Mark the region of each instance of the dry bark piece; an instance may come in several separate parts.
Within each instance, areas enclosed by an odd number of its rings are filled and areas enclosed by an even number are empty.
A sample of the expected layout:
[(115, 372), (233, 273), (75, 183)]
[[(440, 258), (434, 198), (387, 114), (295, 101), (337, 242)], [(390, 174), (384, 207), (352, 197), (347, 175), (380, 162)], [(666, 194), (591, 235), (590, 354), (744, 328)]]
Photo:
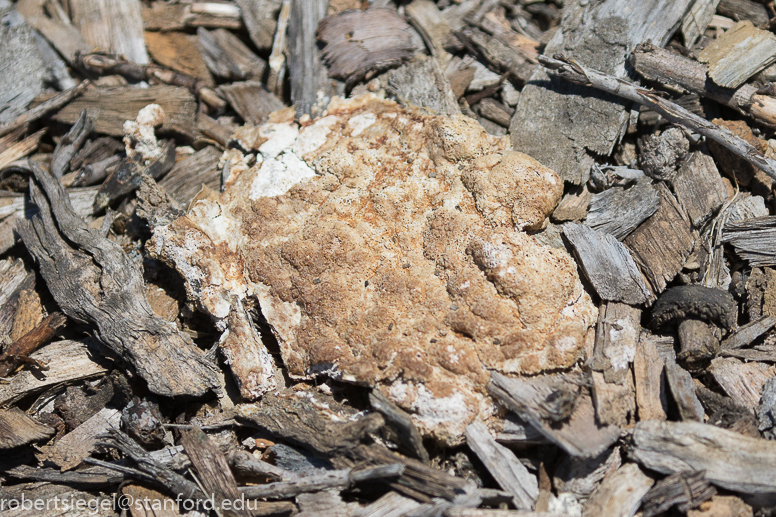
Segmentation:
[(721, 343), (721, 350), (727, 350), (744, 347), (749, 345), (776, 325), (776, 317), (766, 314), (758, 319), (740, 327)]
[(697, 40), (705, 31), (712, 19), (716, 10), (720, 0), (703, 0), (694, 2), (682, 21), (681, 30), (686, 48), (692, 48)]
[(212, 146), (207, 146), (189, 157), (175, 164), (168, 174), (159, 182), (159, 186), (184, 207), (188, 205), (199, 191), (205, 186), (216, 191), (220, 188), (221, 178), (217, 166), (222, 153)]
[(268, 50), (272, 47), (277, 25), (277, 16), (281, 6), (282, 0), (236, 0), (236, 4), (239, 6), (241, 16), (245, 24), (252, 42), (260, 51), (264, 51)]
[(776, 266), (776, 255), (774, 251), (773, 243), (776, 238), (776, 217), (770, 216), (764, 216), (726, 224), (723, 231), (722, 242), (732, 244), (737, 254), (752, 266)]
[(587, 366), (592, 370), (603, 373), (607, 383), (624, 384), (625, 378), (630, 376), (629, 365), (635, 357), (641, 328), (641, 310), (625, 304), (611, 302), (603, 305), (599, 312), (593, 355), (588, 362)]
[[(716, 142), (710, 141), (708, 147), (715, 158), (720, 170), (732, 179), (738, 182), (741, 186), (748, 187), (755, 178), (758, 171), (757, 168), (740, 157), (735, 155)], [(743, 139), (759, 151), (763, 153), (767, 150), (767, 145), (764, 141), (756, 137), (745, 121), (728, 121), (720, 119), (715, 119), (711, 122), (727, 129), (737, 136)]]
[(54, 434), (54, 430), (48, 426), (34, 420), (25, 413), (16, 407), (5, 410), (0, 410), (0, 450), (5, 449), (9, 449), (47, 438)]
[(614, 472), (609, 474), (603, 481), (585, 504), (582, 513), (583, 517), (607, 516), (612, 515), (634, 515), (641, 504), (642, 500), (654, 483), (653, 479), (648, 476), (634, 463), (627, 463)]
[(427, 108), (437, 113), (450, 116), (461, 113), (457, 99), (447, 78), (443, 73), (438, 61), (434, 58), (419, 54), (410, 62), (379, 77), (388, 94), (393, 96), (403, 105)]
[(643, 222), (655, 213), (659, 207), (660, 197), (658, 191), (653, 187), (652, 182), (649, 178), (643, 177), (636, 181), (635, 185), (624, 187), (613, 187), (591, 196), (586, 222), (592, 228), (612, 235), (619, 240), (623, 240)]
[(363, 79), (368, 80), (378, 72), (395, 67), (408, 60), (416, 50), (411, 35), (412, 27), (392, 9), (370, 9), (365, 11), (351, 10), (325, 18), (319, 22), (317, 36), (325, 44), (321, 56), (328, 66), (330, 76), (344, 81), (349, 84), (353, 84)]
[(140, 64), (148, 64), (149, 60), (143, 35), (143, 26), (140, 0), (69, 0), (68, 4), (73, 22), (85, 39), (92, 47), (103, 51), (125, 56), (129, 61)]
[(686, 512), (691, 509), (710, 499), (716, 494), (716, 490), (710, 486), (703, 472), (686, 471), (673, 474), (657, 482), (645, 496), (642, 505), (642, 514), (646, 517), (654, 517), (666, 511), (674, 505), (679, 511)]
[(204, 85), (211, 87), (215, 84), (206, 63), (196, 46), (192, 36), (181, 32), (145, 32), (145, 41), (149, 51), (155, 62), (162, 66), (183, 74), (198, 78), (203, 81)]
[(695, 393), (695, 387), (689, 373), (684, 369), (671, 360), (667, 360), (665, 367), (665, 371), (667, 382), (677, 406), (681, 420), (690, 421), (703, 422), (705, 413), (703, 408)]
[(642, 331), (633, 362), (634, 382), (636, 390), (636, 401), (639, 420), (665, 420), (667, 416), (667, 392), (664, 374), (665, 362), (660, 356), (650, 334)]
[(95, 336), (100, 342), (133, 366), (147, 382), (152, 392), (167, 396), (181, 395), (200, 396), (219, 386), (214, 367), (195, 346), (173, 326), (154, 315), (143, 292), (142, 277), (136, 266), (116, 243), (101, 236), (94, 230), (87, 228), (83, 220), (74, 213), (67, 194), (60, 183), (36, 164), (32, 163), (32, 171), (45, 192), (41, 191), (35, 182), (30, 183), (32, 201), (39, 207), (40, 213), (19, 224), (19, 231), (29, 251), (38, 261), (41, 273), (63, 312), (77, 322), (95, 324)]
[(246, 81), (244, 82), (237, 82), (220, 86), (217, 91), (223, 96), (246, 123), (258, 126), (266, 122), (270, 114), (285, 107), (283, 101), (273, 94), (267, 91), (261, 83), (254, 81)]
[(698, 54), (698, 60), (709, 65), (708, 75), (718, 85), (728, 88), (737, 88), (745, 82), (752, 76), (776, 60), (776, 36), (771, 32), (755, 28), (751, 21), (746, 20), (738, 22), (735, 26), (713, 41)]
[(227, 80), (240, 80), (261, 79), (267, 66), (266, 62), (257, 56), (233, 33), (224, 29), (217, 29), (211, 32), (201, 27), (197, 31), (198, 43), (202, 57), (213, 74)]
[[(510, 131), (513, 145), (554, 170), (566, 181), (576, 184), (585, 183), (595, 155), (608, 156), (617, 142), (628, 120), (628, 111), (623, 103), (617, 99), (595, 92), (586, 87), (574, 86), (551, 80), (543, 69), (538, 69), (531, 77), (531, 82), (523, 89)], [(561, 24), (544, 51), (545, 55), (566, 52), (573, 58), (621, 78), (626, 76), (625, 59), (639, 43), (650, 40), (659, 46), (665, 45), (683, 17), (691, 2), (609, 0), (601, 3), (574, 2), (564, 13)], [(615, 38), (619, 45), (610, 44)]]
[(373, 409), (383, 415), (388, 425), (395, 427), (401, 444), (413, 454), (413, 456), (427, 464), (429, 460), (428, 452), (423, 445), (421, 437), (416, 427), (412, 422), (411, 417), (392, 402), (384, 395), (378, 391), (374, 390), (369, 393), (369, 400)]
[(737, 359), (729, 357), (725, 358), (720, 357), (713, 360), (709, 371), (719, 385), (737, 404), (754, 412), (761, 401), (763, 387), (767, 380), (776, 374), (776, 370), (773, 366), (755, 362), (749, 363), (744, 363)]
[(727, 197), (727, 192), (713, 159), (709, 154), (695, 150), (681, 166), (678, 173), (671, 181), (677, 200), (687, 214), (695, 228), (702, 228), (723, 204)]
[[(32, 330), (7, 347), (0, 356), (0, 377), (5, 377), (21, 364), (35, 361), (30, 359), (29, 355), (53, 337), (65, 325), (67, 318), (61, 313), (55, 312), (50, 315)], [(43, 369), (48, 367), (37, 362), (36, 366)]]
[[(489, 368), (518, 373), (570, 367), (577, 360), (596, 311), (577, 276), (572, 258), (563, 251), (540, 245), (520, 229), (540, 229), (563, 191), (556, 175), (524, 154), (503, 150), (504, 142), (488, 136), (478, 124), (464, 117), (435, 116), (369, 95), (331, 103), (326, 116), (299, 129), (292, 123), (270, 123), (258, 129), (261, 164), (232, 178), (222, 197), (206, 196), (192, 204), (189, 215), (165, 227), (157, 227), (147, 250), (183, 272), (189, 294), (225, 329), (232, 299), (256, 298), (279, 341), (284, 361), (292, 377), (324, 372), (347, 381), (374, 385), (402, 408), (409, 411), (421, 432), (452, 442), (461, 440), (465, 426), (477, 416), (494, 410), (484, 391)], [(223, 224), (212, 225), (214, 214), (223, 214)]]
[(51, 461), (63, 470), (70, 470), (78, 466), (95, 448), (100, 437), (109, 430), (113, 428), (118, 428), (121, 416), (121, 412), (115, 409), (103, 408), (102, 410), (84, 422), (74, 430), (64, 436), (53, 445), (41, 447), (41, 452), (38, 456), (40, 461)]

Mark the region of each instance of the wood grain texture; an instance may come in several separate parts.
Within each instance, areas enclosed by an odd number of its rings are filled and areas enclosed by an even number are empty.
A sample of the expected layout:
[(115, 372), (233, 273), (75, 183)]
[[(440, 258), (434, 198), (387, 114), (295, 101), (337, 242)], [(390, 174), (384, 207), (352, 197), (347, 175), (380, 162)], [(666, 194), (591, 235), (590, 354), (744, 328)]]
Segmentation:
[(47, 438), (54, 434), (54, 429), (34, 420), (18, 408), (14, 407), (6, 410), (0, 410), (0, 450), (5, 449), (9, 449), (30, 443), (34, 441), (39, 441)]
[(635, 184), (627, 187), (613, 187), (591, 196), (589, 208), (586, 221), (588, 225), (595, 229), (612, 235), (619, 240), (623, 240), (643, 222), (657, 211), (659, 204), (659, 195), (650, 178), (642, 177)]
[(123, 55), (127, 60), (139, 64), (149, 64), (149, 59), (145, 45), (140, 0), (69, 0), (70, 11), (73, 22), (88, 43), (93, 47), (102, 51), (118, 55)]
[(708, 75), (718, 85), (727, 88), (737, 88), (747, 81), (750, 77), (776, 60), (776, 35), (770, 32), (755, 28), (751, 21), (741, 21), (707, 46), (698, 55), (698, 60), (708, 64), (709, 69)]

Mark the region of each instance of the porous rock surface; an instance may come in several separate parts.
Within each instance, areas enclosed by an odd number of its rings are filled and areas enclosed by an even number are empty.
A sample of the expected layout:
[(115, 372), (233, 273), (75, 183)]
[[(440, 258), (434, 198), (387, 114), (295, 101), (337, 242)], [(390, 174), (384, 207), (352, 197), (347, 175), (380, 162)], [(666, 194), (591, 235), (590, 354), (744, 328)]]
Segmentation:
[[(369, 95), (344, 101), (335, 98), (322, 118), (298, 126), (292, 122), (269, 123), (258, 129), (257, 165), (231, 174), (224, 194), (201, 194), (184, 217), (156, 230), (148, 250), (175, 266), (185, 276), (190, 295), (225, 329), (235, 301), (255, 297), (278, 340), (288, 373), (298, 378), (324, 372), (339, 379), (376, 387), (411, 414), (420, 431), (450, 444), (461, 443), (465, 426), (478, 416), (485, 419), (497, 410), (485, 391), (490, 369), (518, 375), (571, 366), (579, 359), (586, 335), (598, 313), (581, 285), (574, 260), (563, 250), (541, 245), (523, 230), (540, 230), (563, 193), (560, 177), (525, 154), (508, 150), (508, 141), (489, 136), (477, 122), (464, 116), (436, 116)], [(265, 389), (275, 389), (270, 376), (265, 374)]]

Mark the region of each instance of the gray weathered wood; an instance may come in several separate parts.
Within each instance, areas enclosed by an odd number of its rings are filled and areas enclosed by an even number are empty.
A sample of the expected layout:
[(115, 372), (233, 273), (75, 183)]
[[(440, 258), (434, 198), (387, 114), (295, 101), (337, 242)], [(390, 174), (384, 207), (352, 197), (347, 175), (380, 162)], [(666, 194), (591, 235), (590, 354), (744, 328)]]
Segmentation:
[(213, 146), (208, 146), (176, 164), (172, 169), (159, 183), (171, 196), (183, 206), (187, 206), (204, 185), (214, 190), (219, 190), (221, 180), (217, 165), (222, 153)]
[(654, 483), (653, 479), (640, 470), (636, 463), (627, 463), (606, 477), (584, 506), (582, 514), (583, 517), (632, 517), (638, 509), (642, 500)]
[[(5, 124), (9, 123), (24, 112), (31, 101), (43, 91), (47, 72), (34, 38), (31, 28), (8, 0), (0, 0), (0, 18), (3, 22), (0, 26), (0, 59), (0, 104), (0, 129)], [(0, 130), (0, 136), (9, 132)]]
[(600, 425), (614, 425), (626, 427), (635, 419), (636, 412), (635, 389), (631, 372), (627, 368), (623, 383), (607, 382), (604, 374), (596, 371), (591, 372), (592, 380), (592, 396), (597, 420)]
[(387, 92), (396, 97), (401, 104), (424, 107), (440, 114), (451, 115), (461, 113), (451, 86), (441, 69), (436, 59), (419, 54), (413, 61), (383, 75), (381, 80), (385, 85)]
[(671, 181), (672, 186), (677, 200), (689, 217), (695, 228), (701, 228), (722, 205), (726, 199), (727, 195), (726, 188), (712, 157), (708, 154), (700, 151), (694, 151), (679, 169), (678, 173)]
[(667, 382), (677, 406), (682, 420), (702, 422), (705, 413), (703, 408), (695, 393), (695, 388), (691, 377), (689, 373), (673, 361), (667, 361), (665, 367)]
[(761, 266), (776, 266), (776, 216), (764, 216), (726, 224), (723, 231), (722, 242), (732, 244), (736, 252), (742, 259), (747, 260), (752, 267)]
[(732, 349), (744, 347), (751, 344), (755, 340), (776, 325), (776, 317), (769, 315), (764, 315), (756, 320), (738, 328), (735, 332), (726, 338), (720, 345), (721, 349)]
[(79, 30), (85, 39), (92, 47), (108, 53), (124, 56), (127, 60), (139, 64), (148, 64), (149, 60), (143, 35), (143, 25), (140, 0), (69, 0), (70, 13), (74, 24)]
[(30, 443), (34, 441), (39, 441), (47, 438), (54, 434), (54, 429), (31, 418), (24, 412), (14, 406), (13, 408), (0, 410), (0, 450), (5, 449), (9, 449)]
[(659, 184), (660, 205), (656, 213), (626, 238), (625, 243), (641, 269), (652, 292), (659, 295), (666, 286), (681, 270), (685, 261), (693, 249), (697, 236), (674, 197), (665, 185)]
[(50, 461), (56, 464), (63, 470), (69, 470), (79, 465), (94, 449), (100, 436), (112, 428), (117, 428), (120, 424), (121, 412), (111, 408), (105, 408), (84, 422), (75, 429), (58, 440), (55, 444), (42, 447), (38, 459)]
[(483, 463), (490, 473), (503, 489), (513, 496), (513, 503), (517, 509), (532, 510), (539, 494), (538, 481), (511, 451), (494, 440), (485, 424), (477, 421), (466, 427), (466, 436), (467, 444)]
[(395, 428), (398, 433), (398, 439), (401, 443), (412, 455), (425, 463), (428, 463), (429, 457), (428, 452), (423, 444), (421, 435), (412, 421), (411, 417), (383, 394), (376, 390), (372, 390), (369, 395), (369, 400), (373, 409), (383, 415), (387, 423)]
[(277, 22), (277, 15), (283, 0), (234, 0), (240, 9), (240, 13), (250, 36), (251, 40), (258, 49), (262, 51), (266, 51), (272, 48)]
[(225, 97), (232, 107), (243, 119), (247, 123), (257, 126), (265, 123), (271, 112), (284, 108), (285, 104), (278, 97), (266, 90), (260, 82), (254, 81), (246, 81), (222, 85), (218, 88), (218, 92)]
[(629, 365), (635, 357), (641, 329), (641, 311), (637, 308), (621, 303), (611, 302), (603, 305), (599, 311), (593, 355), (588, 363), (588, 367), (595, 371), (602, 372), (607, 382), (620, 384), (624, 384), (626, 377), (630, 377)]
[(728, 395), (738, 404), (755, 412), (761, 398), (763, 386), (767, 380), (776, 374), (776, 368), (772, 365), (767, 365), (755, 362), (745, 363), (736, 358), (728, 357), (719, 357), (712, 360), (709, 370), (714, 379), (724, 391)]
[(714, 15), (720, 0), (695, 0), (691, 8), (682, 21), (681, 30), (686, 48), (692, 48), (699, 37), (703, 34)]
[(728, 88), (737, 88), (755, 74), (776, 60), (776, 35), (770, 32), (755, 28), (750, 21), (742, 21), (703, 49), (698, 56), (699, 61), (707, 63), (709, 67), (709, 77), (718, 85)]
[(16, 3), (17, 10), (24, 16), (28, 23), (45, 37), (70, 64), (74, 63), (78, 53), (86, 54), (93, 50), (92, 46), (85, 40), (79, 30), (74, 26), (59, 2), (55, 0), (21, 0)]
[(672, 474), (689, 469), (705, 471), (707, 479), (714, 485), (746, 494), (762, 494), (776, 492), (776, 479), (772, 474), (776, 466), (776, 442), (742, 435), (736, 432), (697, 422), (663, 422), (654, 420), (640, 422), (636, 425), (633, 435), (633, 446), (630, 450), (631, 457), (647, 468), (665, 474)]
[(261, 79), (267, 67), (267, 63), (256, 55), (233, 33), (224, 29), (209, 31), (201, 27), (197, 31), (198, 43), (202, 57), (210, 70), (213, 74), (224, 79), (233, 81), (240, 80)]
[(637, 305), (647, 302), (652, 296), (643, 278), (627, 248), (612, 236), (595, 230), (586, 225), (566, 222), (563, 226), (563, 232), (574, 248), (582, 269), (600, 297), (605, 300), (622, 302)]
[(675, 505), (678, 510), (684, 512), (699, 505), (713, 496), (717, 491), (710, 486), (703, 472), (695, 471), (679, 472), (657, 482), (644, 497), (642, 504), (642, 517), (654, 517), (662, 514)]
[[(600, 427), (595, 420), (595, 413), (591, 398), (586, 392), (576, 396), (570, 396), (568, 382), (561, 377), (546, 376), (529, 380), (509, 378), (498, 373), (493, 373), (488, 387), (489, 393), (554, 443), (573, 456), (589, 457), (597, 455), (613, 444), (620, 435), (620, 429), (616, 426)], [(567, 420), (562, 426), (551, 424)]]
[(769, 19), (768, 12), (765, 6), (752, 0), (721, 0), (717, 9), (717, 13), (722, 16), (735, 20), (748, 20), (758, 27), (765, 27), (768, 23)]
[(623, 240), (644, 221), (657, 211), (660, 197), (650, 178), (644, 177), (637, 181), (635, 185), (624, 187), (614, 187), (593, 195), (590, 200), (589, 210), (586, 221), (588, 225), (595, 229), (612, 235), (619, 240)]
[(394, 491), (389, 491), (384, 495), (360, 510), (354, 513), (354, 517), (400, 517), (405, 515), (409, 512), (418, 508), (421, 504), (413, 499), (404, 496)]
[[(530, 83), (523, 89), (510, 129), (514, 149), (527, 153), (554, 170), (566, 181), (576, 184), (584, 183), (587, 179), (594, 155), (608, 156), (621, 136), (628, 121), (629, 112), (622, 101), (587, 88), (551, 80), (544, 70), (540, 69), (533, 73)], [(566, 7), (561, 25), (545, 49), (543, 54), (551, 56), (560, 51), (575, 59), (620, 78), (626, 77), (625, 61), (628, 54), (640, 43), (650, 40), (658, 46), (665, 45), (690, 5), (690, 0), (671, 1), (667, 0), (607, 0), (599, 3), (575, 2)], [(613, 38), (618, 41), (618, 45), (612, 45)]]

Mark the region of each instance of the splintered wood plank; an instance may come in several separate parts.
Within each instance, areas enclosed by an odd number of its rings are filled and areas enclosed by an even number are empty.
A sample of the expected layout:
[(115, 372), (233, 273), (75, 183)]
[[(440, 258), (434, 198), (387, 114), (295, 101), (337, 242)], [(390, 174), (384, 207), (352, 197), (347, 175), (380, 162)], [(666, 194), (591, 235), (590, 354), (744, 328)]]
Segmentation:
[(738, 23), (719, 38), (713, 41), (699, 53), (698, 60), (709, 65), (708, 75), (716, 84), (728, 88), (736, 88), (745, 82), (752, 76), (776, 60), (776, 35), (770, 32), (756, 28), (751, 21), (746, 20)]
[(772, 328), (776, 325), (776, 317), (769, 315), (765, 315), (739, 328), (732, 334), (722, 342), (720, 348), (726, 350), (740, 348), (749, 345), (756, 339)]
[(743, 220), (739, 222), (729, 223), (724, 227), (722, 242), (732, 244), (736, 252), (742, 259), (747, 260), (752, 267), (767, 266), (776, 266), (776, 216), (766, 216)]
[(7, 165), (23, 157), (28, 155), (38, 148), (40, 140), (46, 132), (47, 128), (44, 128), (16, 143), (11, 145), (0, 153), (0, 169), (4, 168)]
[(697, 40), (704, 32), (711, 21), (714, 15), (720, 0), (696, 0), (682, 21), (681, 30), (686, 48), (691, 48)]
[(727, 196), (726, 188), (713, 159), (709, 154), (699, 151), (694, 151), (682, 165), (677, 174), (671, 181), (677, 200), (684, 209), (695, 228), (701, 228), (724, 202)]
[(659, 294), (683, 267), (685, 261), (693, 249), (697, 235), (692, 229), (690, 223), (683, 214), (676, 200), (664, 185), (658, 184), (658, 190), (661, 195), (660, 206), (656, 213), (626, 238), (625, 243), (633, 255), (633, 258), (639, 266), (653, 294)]
[(82, 110), (86, 108), (89, 118), (94, 122), (95, 132), (116, 136), (123, 136), (123, 125), (126, 120), (136, 120), (139, 110), (150, 104), (155, 103), (160, 105), (166, 114), (165, 121), (161, 128), (165, 130), (173, 130), (177, 127), (194, 128), (196, 118), (196, 100), (191, 92), (186, 88), (164, 85), (157, 85), (144, 89), (124, 86), (105, 88), (97, 88), (90, 90), (57, 113), (54, 118), (59, 122), (73, 125), (78, 119)]
[(221, 174), (217, 166), (222, 153), (213, 146), (208, 146), (176, 164), (173, 168), (159, 183), (167, 192), (171, 196), (183, 206), (187, 206), (204, 185), (216, 191), (220, 188)]
[(608, 301), (616, 301), (636, 305), (642, 304), (651, 299), (652, 295), (627, 248), (612, 236), (595, 230), (586, 225), (566, 222), (563, 226), (563, 232), (574, 248), (582, 269), (600, 297)]
[(193, 36), (180, 32), (150, 32), (145, 32), (145, 41), (152, 58), (158, 63), (163, 66), (184, 74), (201, 79), (206, 86), (213, 86), (214, 82), (209, 70), (196, 45)]
[(664, 374), (665, 365), (649, 333), (643, 332), (640, 338), (634, 359), (633, 364), (637, 408), (639, 420), (664, 420), (668, 417), (666, 413), (667, 403), (666, 383)]
[(646, 176), (638, 180), (635, 185), (624, 187), (613, 187), (593, 195), (590, 200), (589, 210), (586, 221), (588, 225), (595, 229), (612, 235), (619, 240), (623, 240), (643, 222), (658, 210), (660, 199), (659, 193), (652, 184), (652, 180)]
[(759, 438), (749, 437), (736, 432), (697, 422), (673, 422), (652, 420), (639, 422), (636, 426), (633, 435), (633, 447), (629, 449), (630, 456), (645, 467), (664, 474), (672, 474), (687, 470), (705, 471), (706, 479), (716, 486), (747, 494), (763, 494), (776, 492), (776, 478), (772, 475), (776, 467), (776, 442)]
[(0, 410), (0, 449), (9, 449), (47, 438), (54, 434), (54, 429), (34, 420), (25, 413), (19, 409), (14, 407), (7, 410)]
[(5, 384), (0, 384), (0, 404), (9, 404), (27, 395), (39, 392), (46, 388), (62, 383), (75, 380), (89, 379), (106, 373), (109, 362), (97, 358), (84, 342), (66, 340), (47, 345), (29, 357), (48, 365), (49, 369), (40, 373), (24, 369), (9, 377), (10, 381)]
[(766, 381), (776, 374), (776, 367), (755, 362), (745, 363), (735, 358), (729, 357), (712, 359), (710, 371), (716, 381), (728, 395), (740, 405), (755, 412), (760, 403), (763, 387)]
[(608, 475), (594, 492), (584, 506), (582, 516), (587, 517), (633, 516), (639, 508), (642, 500), (654, 483), (653, 479), (640, 470), (636, 463), (626, 463), (616, 471)]
[[(628, 104), (608, 95), (549, 76), (543, 68), (538, 68), (533, 74), (528, 85), (523, 89), (510, 129), (514, 149), (528, 154), (555, 171), (566, 181), (576, 184), (586, 183), (595, 155), (608, 156), (623, 133), (629, 117)], [(550, 56), (560, 52), (588, 66), (619, 78), (627, 77), (625, 66), (627, 57), (639, 43), (649, 40), (661, 47), (667, 43), (690, 5), (691, 0), (607, 0), (602, 2), (574, 2), (567, 6), (560, 26), (544, 50), (544, 54)], [(615, 39), (618, 45), (610, 44)]]
[(83, 35), (85, 40), (93, 47), (102, 51), (124, 56), (127, 60), (139, 64), (149, 64), (149, 59), (145, 45), (140, 0), (69, 0), (70, 12), (74, 24)]
[(258, 126), (266, 122), (270, 113), (285, 107), (284, 103), (272, 93), (267, 91), (261, 83), (256, 81), (247, 81), (243, 82), (237, 82), (225, 85), (218, 88), (218, 92), (225, 97), (232, 107), (243, 119), (246, 123)]
[(43, 91), (45, 78), (48, 74), (35, 41), (31, 28), (8, 0), (0, 0), (0, 18), (3, 22), (0, 26), (0, 75), (0, 120), (0, 126), (13, 120), (24, 112), (31, 101)]
[(495, 441), (484, 423), (477, 421), (466, 427), (466, 443), (483, 463), (490, 473), (503, 489), (513, 496), (513, 503), (518, 510), (532, 510), (539, 494), (539, 490), (537, 478), (529, 472), (512, 451)]

